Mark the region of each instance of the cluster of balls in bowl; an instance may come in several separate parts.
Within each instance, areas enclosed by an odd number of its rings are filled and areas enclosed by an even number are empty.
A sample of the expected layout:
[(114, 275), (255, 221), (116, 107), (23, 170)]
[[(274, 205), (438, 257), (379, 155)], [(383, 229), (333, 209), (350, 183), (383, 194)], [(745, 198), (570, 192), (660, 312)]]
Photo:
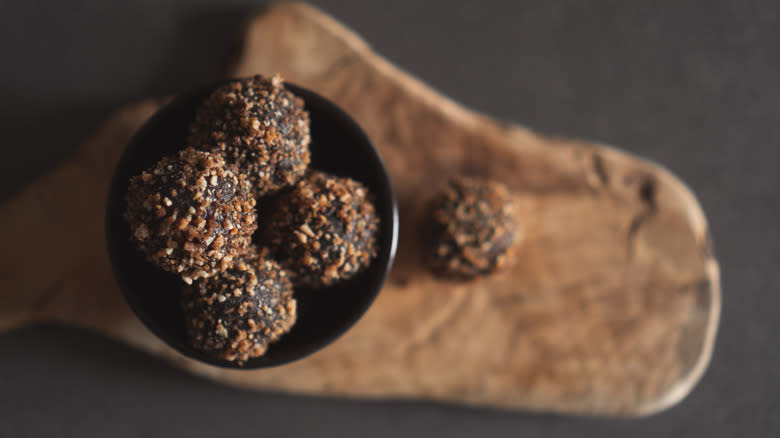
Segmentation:
[[(125, 219), (130, 227), (132, 241), (150, 263), (182, 279), (181, 303), (190, 345), (217, 358), (241, 363), (264, 354), (270, 344), (289, 331), (297, 319), (294, 289), (327, 287), (350, 278), (368, 267), (377, 252), (378, 217), (368, 189), (359, 182), (310, 169), (310, 120), (303, 101), (285, 88), (280, 77), (256, 77), (232, 81), (216, 89), (199, 107), (189, 129), (186, 147), (131, 178), (126, 197)], [(270, 200), (268, 210), (258, 211), (258, 199)], [(262, 233), (261, 247), (253, 243), (253, 233)], [(258, 227), (258, 212), (264, 221)]]

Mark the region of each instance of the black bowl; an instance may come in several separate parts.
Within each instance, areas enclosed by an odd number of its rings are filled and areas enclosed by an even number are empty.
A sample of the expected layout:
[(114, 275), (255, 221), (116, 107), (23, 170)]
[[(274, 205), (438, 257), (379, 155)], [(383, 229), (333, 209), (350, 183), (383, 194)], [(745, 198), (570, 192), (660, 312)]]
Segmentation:
[[(184, 355), (210, 364), (232, 368), (248, 369), (275, 366), (305, 357), (328, 345), (352, 327), (368, 309), (381, 289), (395, 257), (398, 234), (398, 219), (397, 204), (385, 166), (369, 139), (353, 119), (330, 101), (304, 88), (286, 84), (288, 89), (303, 99), (311, 119), (311, 168), (354, 179), (365, 184), (374, 195), (376, 210), (381, 222), (378, 238), (378, 254), (368, 269), (349, 280), (321, 290), (296, 290), (298, 317), (292, 330), (270, 346), (264, 356), (249, 360), (242, 367), (233, 362), (217, 359), (189, 346), (186, 338), (184, 317), (180, 308), (179, 297), (183, 282), (176, 276), (162, 271), (147, 262), (131, 242), (129, 226), (122, 216), (126, 206), (125, 196), (131, 177), (152, 166), (164, 156), (175, 153), (184, 147), (188, 124), (193, 118), (197, 107), (220, 83), (181, 95), (156, 113), (131, 139), (116, 168), (110, 188), (107, 208), (106, 227), (108, 249), (115, 277), (130, 307), (148, 328), (169, 345)], [(264, 213), (259, 210), (258, 224), (262, 228)]]

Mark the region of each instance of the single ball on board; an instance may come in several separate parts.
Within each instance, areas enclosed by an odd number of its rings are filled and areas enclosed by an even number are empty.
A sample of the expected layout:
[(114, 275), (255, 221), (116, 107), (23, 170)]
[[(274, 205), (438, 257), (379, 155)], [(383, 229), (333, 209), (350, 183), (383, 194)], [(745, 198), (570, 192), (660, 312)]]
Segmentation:
[(233, 266), (224, 272), (185, 287), (182, 296), (182, 308), (185, 315), (186, 327), (190, 345), (217, 358), (242, 363), (249, 359), (263, 356), (270, 344), (289, 331), (296, 321), (296, 301), (293, 297), (292, 286), (286, 273), (277, 262), (271, 259), (265, 251), (259, 253), (251, 246), (247, 254), (235, 260)]
[(251, 78), (233, 81), (216, 89), (199, 108), (190, 127), (188, 145), (221, 154), (228, 163), (237, 165), (240, 171), (250, 182), (256, 197), (269, 194), (294, 184), (303, 176), (310, 162), (310, 120), (302, 100), (284, 87), (281, 77), (277, 75), (269, 78), (258, 75)]
[(428, 206), (429, 222), (424, 235), (429, 244), (429, 260), (433, 272), (439, 276), (457, 279), (470, 279), (491, 273), (502, 267), (507, 261), (518, 238), (515, 220), (515, 206), (510, 192), (504, 184), (486, 179), (460, 177), (454, 179), (432, 199)]
[(348, 279), (367, 268), (377, 253), (377, 236), (379, 221), (368, 190), (364, 185), (349, 178), (336, 177), (316, 170), (308, 175), (289, 191), (281, 195), (269, 219), (267, 228), (272, 247), (277, 251), (278, 261), (289, 271), (296, 286), (315, 287), (329, 286), (339, 281)]
[(175, 155), (164, 157), (154, 166), (131, 178), (126, 198), (127, 206), (125, 217), (130, 227), (132, 240), (149, 261), (164, 270), (180, 275), (185, 282), (190, 283), (199, 278), (206, 278), (226, 269), (234, 258), (245, 251), (257, 226), (254, 207), (256, 202), (251, 195), (248, 182), (231, 166), (226, 166), (225, 162), (219, 155), (187, 148)]

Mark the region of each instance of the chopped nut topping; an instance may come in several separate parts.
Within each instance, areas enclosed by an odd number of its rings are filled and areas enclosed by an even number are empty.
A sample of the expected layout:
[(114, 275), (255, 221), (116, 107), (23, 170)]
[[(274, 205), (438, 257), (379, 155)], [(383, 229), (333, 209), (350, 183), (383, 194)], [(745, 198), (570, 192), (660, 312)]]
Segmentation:
[(282, 80), (278, 75), (269, 79), (259, 75), (246, 79), (233, 81), (215, 90), (197, 111), (195, 119), (191, 124), (187, 145), (221, 154), (228, 163), (235, 164), (243, 175), (251, 182), (255, 196), (263, 196), (295, 184), (304, 174), (310, 162), (309, 145), (311, 141), (308, 112), (304, 110), (303, 101), (284, 87)]
[(379, 227), (379, 221), (367, 190), (363, 185), (351, 179), (335, 177), (322, 172), (314, 171), (301, 180), (291, 191), (281, 195), (267, 225), (272, 247), (278, 249), (279, 261), (291, 275), (295, 285), (316, 287), (327, 286), (346, 279), (367, 268), (377, 251), (376, 235)]
[(135, 237), (139, 240), (144, 240), (148, 238), (149, 236), (149, 231), (146, 225), (144, 224), (140, 224), (136, 229), (135, 233)]
[(251, 245), (246, 256), (236, 258), (227, 270), (209, 278), (195, 282), (190, 286), (184, 288), (182, 296), (182, 308), (184, 312), (188, 337), (192, 346), (218, 358), (241, 364), (252, 358), (263, 355), (269, 345), (291, 329), (296, 319), (296, 302), (293, 296), (292, 285), (279, 264), (269, 258), (267, 250), (258, 253), (255, 247)]
[(428, 227), (424, 231), (424, 238), (429, 244), (429, 258), (432, 270), (439, 276), (458, 279), (470, 279), (493, 272), (505, 264), (515, 242), (516, 226), (513, 211), (514, 207), (512, 197), (506, 186), (495, 181), (470, 178), (458, 178), (451, 181), (445, 189), (434, 197), (428, 207), (430, 222)]
[[(131, 179), (126, 197), (127, 201), (126, 219), (130, 226), (134, 242), (150, 262), (167, 271), (180, 274), (183, 280), (210, 276), (221, 270), (221, 259), (244, 252), (256, 227), (256, 214), (253, 208), (255, 202), (250, 193), (249, 183), (226, 167), (224, 160), (217, 155), (188, 148), (175, 155), (163, 158), (152, 168)], [(213, 253), (208, 242), (221, 238), (222, 245)], [(206, 187), (206, 174), (216, 184)], [(171, 193), (162, 197), (161, 193)]]

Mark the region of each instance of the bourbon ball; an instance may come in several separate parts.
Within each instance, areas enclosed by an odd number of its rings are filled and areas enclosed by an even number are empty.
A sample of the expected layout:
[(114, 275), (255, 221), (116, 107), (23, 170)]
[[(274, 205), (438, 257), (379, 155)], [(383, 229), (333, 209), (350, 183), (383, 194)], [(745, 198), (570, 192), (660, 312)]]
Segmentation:
[(232, 81), (216, 89), (198, 109), (194, 120), (190, 126), (188, 145), (221, 154), (228, 163), (236, 164), (239, 170), (250, 182), (256, 197), (273, 193), (298, 181), (304, 174), (310, 161), (310, 120), (302, 100), (284, 87), (281, 77), (277, 75), (269, 78), (258, 75), (251, 78)]
[(226, 166), (225, 162), (219, 155), (187, 148), (174, 155), (165, 157), (152, 167), (131, 178), (126, 197), (127, 206), (125, 217), (130, 227), (131, 239), (150, 262), (162, 269), (179, 275), (187, 284), (199, 278), (206, 278), (226, 269), (235, 257), (244, 252), (250, 243), (252, 234), (256, 228), (255, 201), (251, 194), (248, 182), (231, 166)]
[(295, 185), (293, 189), (280, 196), (268, 222), (268, 231), (272, 248), (276, 248), (278, 260), (290, 273), (295, 285), (314, 288), (332, 285), (339, 281), (348, 279), (367, 268), (377, 253), (377, 236), (379, 221), (368, 190), (364, 185), (349, 178), (343, 178), (316, 171), (309, 174)]
[(431, 267), (434, 273), (440, 276), (456, 279), (470, 279), (496, 271), (506, 263), (517, 237), (512, 196), (504, 184), (488, 179), (459, 177), (454, 179), (430, 201), (428, 208), (429, 222), (424, 237), (429, 243), (429, 255)]
[(189, 342), (192, 347), (216, 358), (241, 363), (264, 354), (270, 344), (289, 331), (296, 321), (296, 305), (291, 284), (285, 271), (264, 252), (260, 254), (252, 247), (246, 254), (236, 259), (229, 269), (207, 279), (200, 280), (183, 289), (182, 305)]

